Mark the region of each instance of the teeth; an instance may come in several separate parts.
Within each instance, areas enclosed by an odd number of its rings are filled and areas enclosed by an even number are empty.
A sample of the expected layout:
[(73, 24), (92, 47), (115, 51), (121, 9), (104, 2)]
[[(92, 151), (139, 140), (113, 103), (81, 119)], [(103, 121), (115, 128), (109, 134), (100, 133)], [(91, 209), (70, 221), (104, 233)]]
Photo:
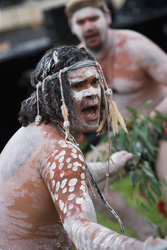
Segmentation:
[(96, 114), (88, 114), (88, 117), (92, 117)]

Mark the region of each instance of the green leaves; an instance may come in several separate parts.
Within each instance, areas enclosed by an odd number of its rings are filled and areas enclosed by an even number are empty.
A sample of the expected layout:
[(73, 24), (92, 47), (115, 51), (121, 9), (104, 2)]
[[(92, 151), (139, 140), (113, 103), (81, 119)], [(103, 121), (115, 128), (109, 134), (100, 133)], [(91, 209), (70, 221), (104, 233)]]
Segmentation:
[[(131, 113), (131, 117), (126, 122), (128, 130), (128, 134), (124, 133), (124, 132), (121, 128), (119, 129), (120, 133), (114, 137), (111, 131), (111, 136), (114, 149), (113, 151), (126, 150), (130, 152), (134, 155), (129, 164), (130, 166), (130, 177), (133, 188), (138, 188), (141, 195), (144, 195), (149, 204), (152, 205), (160, 199), (162, 194), (161, 189), (161, 185), (159, 181), (155, 175), (153, 170), (156, 159), (156, 154), (158, 150), (158, 143), (159, 139), (164, 133), (163, 127), (163, 123), (167, 118), (160, 112), (156, 110), (154, 111), (156, 115), (153, 119), (147, 115), (140, 115), (137, 109), (133, 107), (128, 107), (128, 109)], [(151, 103), (151, 99), (143, 105), (143, 108), (147, 108)]]

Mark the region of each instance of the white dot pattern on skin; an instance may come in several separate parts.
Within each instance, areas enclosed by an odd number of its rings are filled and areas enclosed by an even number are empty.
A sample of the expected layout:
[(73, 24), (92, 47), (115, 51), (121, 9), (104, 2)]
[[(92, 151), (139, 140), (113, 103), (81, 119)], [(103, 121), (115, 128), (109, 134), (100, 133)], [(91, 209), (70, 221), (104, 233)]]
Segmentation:
[(58, 200), (58, 194), (56, 194), (55, 197), (56, 200)]
[(80, 153), (79, 156), (78, 156), (81, 161), (84, 162), (84, 159), (82, 155)]
[(55, 156), (55, 160), (59, 159), (60, 157), (59, 153), (58, 155)]
[[(85, 174), (82, 172), (85, 172), (85, 166), (84, 159), (80, 150), (74, 145), (70, 142), (62, 140), (59, 141), (60, 148), (56, 151), (52, 153), (52, 159), (49, 155), (46, 162), (48, 166), (47, 170), (44, 165), (45, 170), (44, 175), (46, 175), (46, 179), (49, 190), (50, 190), (53, 201), (55, 202), (60, 214), (60, 217), (63, 221), (66, 214), (68, 210), (81, 206), (84, 199), (83, 194), (87, 189), (85, 179)], [(77, 170), (79, 173), (79, 179), (77, 179)], [(75, 188), (77, 191), (77, 196), (75, 193)], [(67, 178), (66, 176), (67, 173)]]
[(86, 182), (83, 180), (82, 179), (81, 184), (86, 186)]
[(84, 179), (85, 179), (85, 173), (81, 173), (81, 178)]
[(63, 168), (64, 164), (63, 162), (59, 164), (59, 170), (61, 170)]
[(59, 150), (54, 150), (52, 154), (52, 157), (54, 157), (58, 151)]
[(59, 158), (59, 162), (63, 162), (64, 160), (64, 156), (62, 156)]
[(83, 165), (78, 162), (74, 162), (73, 165), (74, 166), (81, 166)]
[(49, 162), (46, 164), (46, 168), (48, 168), (51, 164), (51, 162)]
[(86, 189), (86, 187), (82, 185), (81, 185), (80, 188), (84, 193)]
[(64, 215), (67, 211), (67, 206), (65, 206), (63, 211)]
[(71, 209), (75, 207), (73, 206), (75, 205), (71, 204), (69, 205), (69, 209)]
[(54, 162), (51, 166), (50, 170), (53, 171), (56, 169), (56, 163)]
[(62, 150), (59, 154), (60, 156), (64, 156), (66, 154), (66, 150)]
[(79, 169), (77, 168), (79, 167), (76, 166), (72, 167), (73, 172), (74, 171), (77, 171)]
[(74, 147), (72, 150), (73, 153), (77, 153), (77, 151)]
[(63, 170), (60, 174), (61, 179), (64, 175), (64, 171)]
[(67, 187), (65, 187), (62, 191), (62, 193), (66, 193), (67, 191)]
[(52, 180), (52, 190), (55, 186), (55, 180)]
[(53, 179), (54, 175), (54, 171), (50, 171), (50, 178)]
[(72, 167), (72, 164), (70, 162), (67, 166), (68, 169)]
[(61, 188), (64, 188), (67, 182), (67, 179), (64, 179), (61, 184)]
[(68, 184), (69, 186), (73, 186), (76, 185), (76, 184), (78, 180), (75, 178), (74, 178), (70, 180)]
[(82, 204), (83, 200), (83, 196), (82, 198), (77, 197), (76, 200), (77, 205), (78, 204)]
[(64, 206), (64, 202), (61, 200), (59, 200), (59, 205), (61, 212), (63, 210)]
[(71, 154), (73, 158), (77, 158), (77, 154), (71, 153)]
[(68, 147), (67, 143), (63, 140), (59, 140), (58, 143), (60, 146), (61, 147)]
[(60, 181), (58, 181), (56, 185), (56, 193), (59, 189), (60, 185)]
[(74, 190), (74, 186), (72, 186), (69, 188), (69, 192), (73, 192)]
[(67, 158), (66, 163), (69, 163), (71, 160), (71, 158)]
[(73, 200), (75, 198), (75, 194), (70, 194), (68, 198), (69, 201)]

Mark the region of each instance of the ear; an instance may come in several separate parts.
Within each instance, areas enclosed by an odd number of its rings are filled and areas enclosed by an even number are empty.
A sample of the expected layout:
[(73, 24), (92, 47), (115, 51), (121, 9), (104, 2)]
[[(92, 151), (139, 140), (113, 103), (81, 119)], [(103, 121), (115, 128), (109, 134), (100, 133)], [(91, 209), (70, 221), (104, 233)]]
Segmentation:
[(111, 13), (110, 11), (106, 11), (105, 14), (105, 15), (107, 22), (108, 26), (110, 26), (112, 22), (112, 18)]
[(75, 36), (75, 34), (72, 21), (70, 20), (69, 19), (68, 24), (71, 30), (72, 34), (74, 34)]

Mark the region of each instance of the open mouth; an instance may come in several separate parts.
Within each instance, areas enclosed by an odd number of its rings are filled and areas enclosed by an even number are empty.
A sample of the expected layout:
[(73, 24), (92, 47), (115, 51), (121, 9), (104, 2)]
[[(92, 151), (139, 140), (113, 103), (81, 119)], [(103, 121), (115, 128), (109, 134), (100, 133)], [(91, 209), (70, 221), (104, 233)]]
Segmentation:
[(98, 33), (94, 33), (90, 35), (86, 35), (85, 38), (87, 41), (91, 41), (94, 40), (99, 37)]
[(90, 119), (94, 119), (92, 120), (97, 119), (98, 113), (98, 106), (90, 106), (88, 107), (87, 107), (82, 110), (83, 114), (89, 118)]

